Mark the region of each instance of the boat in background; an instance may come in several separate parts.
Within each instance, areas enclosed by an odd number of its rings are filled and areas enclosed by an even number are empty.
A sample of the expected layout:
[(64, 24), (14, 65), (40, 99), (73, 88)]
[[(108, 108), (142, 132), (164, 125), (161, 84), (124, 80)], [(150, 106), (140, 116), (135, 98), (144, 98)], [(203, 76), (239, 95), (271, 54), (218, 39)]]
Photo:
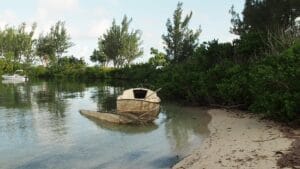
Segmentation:
[(23, 70), (18, 70), (12, 75), (6, 75), (8, 74), (2, 75), (2, 79), (3, 79), (2, 83), (22, 83), (27, 81), (29, 79), (25, 76), (20, 74), (23, 74)]

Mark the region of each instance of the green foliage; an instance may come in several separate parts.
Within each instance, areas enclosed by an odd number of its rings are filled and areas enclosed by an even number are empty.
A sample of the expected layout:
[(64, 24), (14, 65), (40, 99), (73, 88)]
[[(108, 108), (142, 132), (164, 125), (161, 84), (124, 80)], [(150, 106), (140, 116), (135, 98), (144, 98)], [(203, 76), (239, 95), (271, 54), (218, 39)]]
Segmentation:
[(166, 55), (163, 53), (158, 51), (157, 49), (151, 48), (150, 51), (151, 49), (151, 54), (154, 55), (154, 56), (149, 59), (148, 63), (154, 66), (154, 67), (161, 66), (165, 66), (169, 63), (168, 62)]
[(298, 42), (293, 46), (289, 49), (282, 53), (278, 55), (273, 56), (269, 56), (264, 59), (252, 67), (250, 74), (251, 83), (249, 88), (254, 97), (254, 101), (250, 108), (254, 111), (266, 113), (267, 115), (285, 120), (291, 120), (298, 116), (300, 112), (300, 80), (299, 82), (300, 74), (300, 43)]
[(100, 50), (94, 49), (93, 53), (90, 57), (90, 60), (93, 62), (98, 62), (102, 65), (105, 66), (107, 62), (107, 58), (105, 54), (104, 54), (102, 50)]
[(55, 63), (58, 59), (62, 57), (62, 54), (67, 52), (67, 49), (74, 45), (70, 40), (71, 40), (70, 36), (67, 33), (64, 22), (58, 21), (55, 25), (51, 27), (50, 32), (44, 36), (45, 35), (40, 35), (38, 40), (37, 41), (36, 50), (36, 54), (39, 56), (41, 61), (46, 65)]
[(49, 74), (53, 75), (57, 78), (62, 77), (75, 78), (79, 78), (84, 76), (84, 75), (86, 64), (83, 60), (84, 59), (78, 59), (72, 56), (68, 57), (63, 57), (58, 59), (57, 64), (53, 65), (49, 68)]
[(269, 54), (278, 54), (287, 48), (294, 43), (294, 38), (298, 34), (290, 34), (295, 24), (294, 19), (300, 15), (300, 0), (245, 0), (245, 6), (242, 12), (242, 19), (232, 6), (230, 13), (232, 16), (231, 22), (232, 24), (231, 32), (237, 35), (241, 35), (239, 39), (234, 41), (236, 56), (237, 60), (241, 63), (249, 63), (249, 61), (259, 60), (264, 57), (266, 53)]
[(132, 61), (143, 54), (143, 50), (140, 47), (141, 43), (141, 31), (139, 30), (132, 30), (131, 33), (128, 29), (131, 22), (133, 20), (131, 19), (128, 20), (127, 16), (124, 16), (122, 23), (122, 28), (123, 28), (122, 32), (123, 36), (122, 39), (123, 47), (121, 51), (122, 51), (121, 55), (122, 54), (125, 60), (125, 64), (129, 65), (130, 63), (131, 65)]
[(232, 44), (230, 43), (219, 43), (218, 40), (213, 40), (209, 42), (205, 42), (198, 47), (195, 52), (193, 56), (192, 60), (197, 60), (200, 65), (206, 69), (210, 68), (217, 64), (219, 64), (228, 59), (232, 60), (234, 55), (234, 49)]
[(30, 67), (27, 71), (27, 75), (31, 78), (45, 78), (45, 77), (47, 74), (47, 69), (43, 66), (38, 66), (34, 67)]
[(127, 64), (131, 64), (132, 61), (144, 53), (140, 47), (141, 43), (141, 33), (139, 30), (135, 30), (129, 31), (129, 26), (132, 20), (127, 18), (125, 15), (120, 26), (116, 24), (115, 19), (112, 23), (112, 25), (110, 28), (103, 36), (99, 38), (98, 43), (98, 49), (95, 49), (91, 59), (93, 62), (97, 61), (101, 63), (112, 61), (115, 68), (116, 67), (121, 67)]
[(40, 57), (39, 58), (43, 65), (48, 65), (52, 60), (52, 63), (55, 59), (55, 50), (53, 45), (52, 42), (51, 38), (48, 36), (46, 36), (40, 35), (37, 41), (36, 48), (36, 55)]
[(110, 79), (111, 77), (111, 73), (114, 69), (115, 68), (101, 67), (96, 66), (94, 67), (87, 67), (85, 71), (85, 75), (84, 78), (87, 79), (95, 80), (96, 79)]
[(223, 78), (219, 80), (219, 81), (216, 85), (218, 97), (221, 99), (221, 103), (227, 105), (241, 105), (248, 106), (248, 105), (251, 101), (251, 95), (249, 89), (249, 82), (248, 67), (228, 62), (223, 70), (224, 74)]
[(235, 55), (234, 53), (235, 61), (238, 63), (248, 63), (251, 61), (258, 60), (264, 57), (265, 51), (268, 50), (266, 44), (266, 35), (256, 32), (250, 32), (246, 34), (242, 34), (240, 37), (240, 39), (234, 40), (233, 43), (235, 47)]
[(31, 64), (34, 59), (33, 51), (34, 43), (33, 35), (37, 24), (33, 24), (31, 30), (28, 32), (25, 31), (26, 27), (26, 23), (22, 23), (18, 28), (6, 26), (4, 30), (0, 30), (0, 56), (2, 56), (6, 57), (6, 60), (10, 59), (10, 61), (17, 62), (21, 63), (22, 62)]
[(200, 29), (195, 31), (192, 30), (188, 28), (188, 25), (192, 16), (192, 12), (190, 12), (183, 20), (182, 18), (182, 14), (183, 12), (182, 7), (183, 3), (178, 3), (173, 15), (173, 24), (171, 20), (172, 19), (168, 19), (166, 24), (167, 30), (167, 34), (162, 36), (163, 41), (164, 41), (166, 53), (168, 57), (171, 61), (175, 63), (179, 63), (186, 60), (193, 55), (194, 51), (198, 44), (198, 38), (200, 34)]
[(285, 30), (290, 27), (294, 25), (294, 19), (300, 15), (300, 1), (298, 0), (246, 0), (244, 9), (242, 13), (244, 17), (241, 19), (238, 14), (233, 8), (229, 11), (232, 15), (232, 19), (231, 21), (233, 25), (232, 32), (239, 35), (252, 31), (259, 32), (265, 34), (270, 31), (272, 32), (275, 30), (281, 29)]
[(2, 59), (0, 59), (0, 72), (1, 72), (0, 74), (8, 73), (11, 74), (15, 72), (16, 70), (21, 69), (22, 65), (22, 64), (13, 60), (14, 56), (14, 53), (12, 52), (8, 52), (4, 54), (4, 58)]
[(152, 83), (148, 81), (152, 80), (154, 74), (156, 70), (152, 65), (145, 63), (147, 64), (138, 64), (122, 67), (124, 68), (119, 69), (115, 69), (110, 73), (110, 77), (114, 79), (133, 80), (139, 80), (141, 84), (142, 83)]

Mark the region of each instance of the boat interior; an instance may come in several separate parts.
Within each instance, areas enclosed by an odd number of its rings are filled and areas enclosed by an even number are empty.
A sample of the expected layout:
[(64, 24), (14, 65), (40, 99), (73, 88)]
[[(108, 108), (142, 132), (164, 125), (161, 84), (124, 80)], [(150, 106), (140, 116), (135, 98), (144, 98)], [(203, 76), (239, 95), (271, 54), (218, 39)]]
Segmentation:
[(147, 90), (138, 89), (134, 89), (136, 90), (133, 90), (135, 100), (136, 99), (144, 99), (145, 98), (147, 94)]

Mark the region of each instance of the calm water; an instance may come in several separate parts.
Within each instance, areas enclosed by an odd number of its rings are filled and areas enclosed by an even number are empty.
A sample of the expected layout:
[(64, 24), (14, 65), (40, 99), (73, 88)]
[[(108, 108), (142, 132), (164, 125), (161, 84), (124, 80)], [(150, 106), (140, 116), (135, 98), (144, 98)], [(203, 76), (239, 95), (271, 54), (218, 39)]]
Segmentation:
[(21, 168), (30, 169), (41, 168), (45, 169), (50, 168), (92, 168), (111, 169), (120, 168), (124, 169), (139, 168), (168, 168), (175, 163), (191, 152), (193, 148), (197, 147), (208, 134), (207, 124), (209, 123), (210, 117), (205, 111), (197, 108), (181, 107), (171, 104), (164, 104), (158, 119), (152, 125), (142, 126), (114, 125), (93, 120), (80, 115), (79, 109), (102, 110), (111, 110), (115, 109), (115, 98), (125, 88), (108, 86), (101, 84), (92, 84), (61, 82), (34, 82), (23, 84), (2, 84), (0, 81), (0, 168)]

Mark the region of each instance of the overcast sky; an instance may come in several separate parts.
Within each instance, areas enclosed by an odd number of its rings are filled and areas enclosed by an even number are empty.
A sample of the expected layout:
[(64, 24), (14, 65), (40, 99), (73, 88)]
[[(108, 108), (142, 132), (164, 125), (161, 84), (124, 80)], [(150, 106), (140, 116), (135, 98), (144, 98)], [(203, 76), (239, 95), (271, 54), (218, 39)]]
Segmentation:
[[(98, 37), (104, 33), (110, 26), (114, 17), (119, 24), (123, 16), (125, 15), (134, 18), (130, 28), (139, 29), (143, 32), (142, 36), (143, 42), (142, 46), (144, 50), (144, 56), (135, 62), (147, 61), (150, 57), (149, 48), (153, 47), (163, 50), (163, 44), (160, 36), (165, 33), (166, 29), (165, 25), (167, 18), (171, 17), (176, 7), (178, 1), (172, 0), (0, 0), (0, 27), (2, 28), (6, 25), (18, 25), (23, 22), (30, 24), (36, 22), (38, 26), (37, 29), (37, 35), (42, 32), (48, 32), (50, 27), (55, 24), (58, 20), (65, 21), (67, 29), (75, 45), (69, 50), (69, 54), (79, 58), (83, 56), (89, 64), (89, 57), (96, 46)], [(232, 4), (239, 13), (243, 8), (244, 4), (244, 0), (183, 0), (183, 9), (185, 13), (193, 11), (193, 16), (190, 25), (191, 28), (197, 28), (201, 25), (202, 31), (199, 42), (217, 39), (222, 42), (231, 41), (235, 36), (229, 33), (231, 15), (228, 12)]]

